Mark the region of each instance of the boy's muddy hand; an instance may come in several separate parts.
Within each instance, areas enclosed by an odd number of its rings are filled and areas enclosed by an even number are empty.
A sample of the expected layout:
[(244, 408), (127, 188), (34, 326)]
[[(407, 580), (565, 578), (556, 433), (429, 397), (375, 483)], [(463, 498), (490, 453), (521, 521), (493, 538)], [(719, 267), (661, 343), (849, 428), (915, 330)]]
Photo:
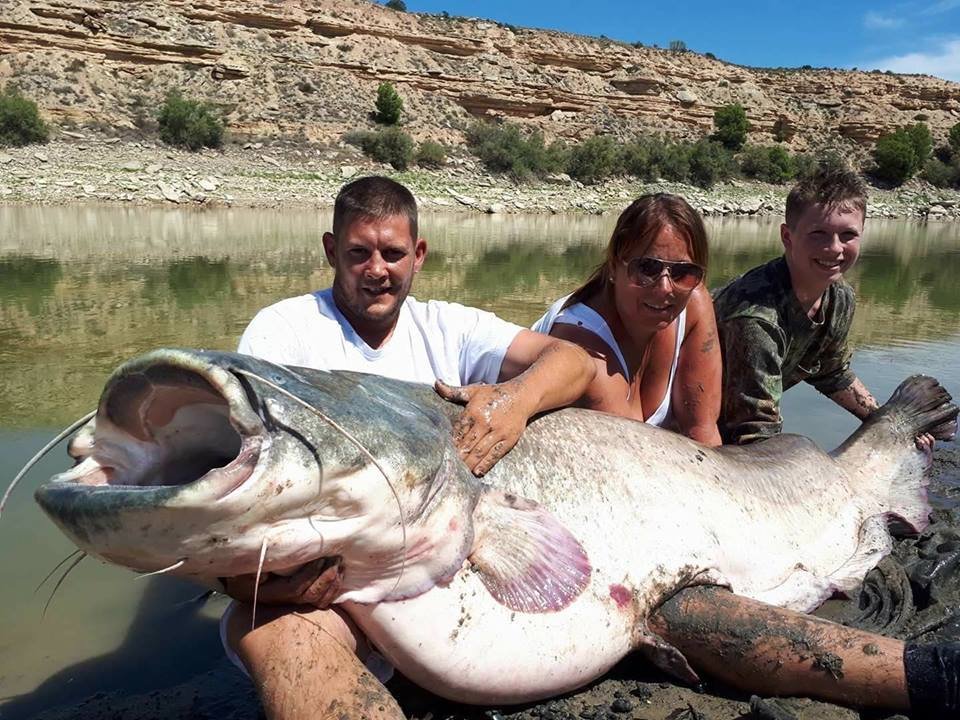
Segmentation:
[(228, 595), (241, 602), (250, 603), (254, 602), (254, 591), (256, 587), (256, 600), (258, 604), (274, 605), (283, 604), (311, 605), (323, 609), (329, 607), (340, 594), (342, 557), (337, 556), (332, 558), (321, 558), (306, 564), (289, 577), (271, 573), (263, 573), (258, 589), (256, 583), (256, 573), (221, 579)]
[(924, 452), (931, 457), (935, 442), (935, 439), (933, 435), (929, 433), (921, 433), (916, 437), (915, 442), (918, 449)]
[(461, 457), (469, 469), (477, 476), (482, 476), (517, 443), (531, 414), (524, 405), (521, 394), (522, 384), (514, 381), (494, 385), (476, 384), (460, 387), (448, 385), (438, 380), (435, 385), (436, 392), (446, 400), (463, 404), (467, 406), (453, 427), (453, 438)]

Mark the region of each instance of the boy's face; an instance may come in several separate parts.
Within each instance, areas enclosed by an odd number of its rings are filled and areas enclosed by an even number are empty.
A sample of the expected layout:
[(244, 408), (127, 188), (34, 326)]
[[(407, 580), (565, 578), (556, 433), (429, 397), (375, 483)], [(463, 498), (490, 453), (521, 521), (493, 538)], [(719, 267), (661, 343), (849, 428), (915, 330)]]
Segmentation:
[(806, 286), (826, 286), (841, 279), (843, 274), (857, 261), (864, 224), (863, 214), (859, 209), (845, 205), (830, 208), (817, 204), (809, 207), (796, 222), (792, 229), (785, 224), (781, 225), (781, 237), (785, 250), (785, 254), (795, 285), (800, 284)]
[(426, 244), (424, 240), (411, 238), (409, 220), (406, 216), (398, 215), (380, 219), (359, 217), (352, 219), (343, 230), (339, 239), (328, 233), (323, 234), (323, 242), (326, 256), (334, 271), (334, 297), (342, 310), (359, 333), (368, 328), (388, 326), (396, 322), (402, 304), (410, 291), (415, 273), (421, 268), (426, 256)]

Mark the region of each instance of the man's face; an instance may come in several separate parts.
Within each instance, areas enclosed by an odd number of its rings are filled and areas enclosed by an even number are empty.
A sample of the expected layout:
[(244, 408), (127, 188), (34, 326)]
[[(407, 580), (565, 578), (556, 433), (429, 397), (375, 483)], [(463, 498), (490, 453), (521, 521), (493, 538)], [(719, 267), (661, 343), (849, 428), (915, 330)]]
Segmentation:
[(781, 236), (787, 261), (795, 284), (815, 287), (828, 285), (841, 279), (844, 273), (852, 267), (859, 255), (861, 238), (864, 226), (864, 218), (861, 211), (851, 206), (842, 206), (830, 208), (817, 204), (809, 207), (796, 222), (792, 229), (785, 224), (781, 225)]
[(410, 291), (414, 275), (422, 267), (426, 254), (425, 240), (411, 238), (409, 219), (404, 216), (390, 216), (382, 219), (356, 217), (344, 228), (339, 239), (326, 232), (322, 238), (328, 261), (335, 270), (334, 296), (340, 309), (358, 332), (395, 324), (401, 306)]

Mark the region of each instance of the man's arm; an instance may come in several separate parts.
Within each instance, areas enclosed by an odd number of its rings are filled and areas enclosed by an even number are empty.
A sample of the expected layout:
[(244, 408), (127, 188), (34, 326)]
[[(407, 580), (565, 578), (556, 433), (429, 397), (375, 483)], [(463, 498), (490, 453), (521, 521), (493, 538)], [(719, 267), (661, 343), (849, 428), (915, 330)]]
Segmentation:
[(723, 323), (719, 329), (723, 350), (724, 379), (721, 418), (721, 431), (725, 443), (744, 444), (776, 435), (782, 430), (780, 403), (782, 395), (782, 360), (784, 349), (783, 333), (776, 326), (754, 318), (736, 318)]
[(866, 419), (872, 412), (878, 408), (879, 404), (859, 378), (855, 376), (853, 382), (845, 388), (828, 395), (831, 400), (861, 420)]
[(497, 385), (475, 384), (457, 388), (437, 381), (437, 392), (446, 399), (467, 404), (454, 429), (454, 440), (465, 463), (477, 475), (483, 475), (516, 444), (530, 417), (541, 412), (573, 403), (582, 395), (595, 375), (595, 365), (583, 349), (562, 340), (523, 329), (516, 336), (509, 346), (503, 359)]

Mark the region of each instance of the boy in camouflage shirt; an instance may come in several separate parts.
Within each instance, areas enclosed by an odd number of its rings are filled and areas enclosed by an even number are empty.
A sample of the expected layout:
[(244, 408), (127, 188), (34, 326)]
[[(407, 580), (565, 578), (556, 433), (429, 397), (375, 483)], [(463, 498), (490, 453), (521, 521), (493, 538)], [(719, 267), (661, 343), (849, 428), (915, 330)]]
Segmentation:
[(724, 378), (720, 430), (725, 443), (746, 444), (781, 432), (780, 404), (783, 391), (804, 380), (862, 421), (879, 405), (850, 367), (850, 351), (846, 342), (856, 305), (853, 290), (842, 278), (858, 258), (866, 211), (866, 187), (854, 172), (823, 168), (795, 186), (787, 196), (785, 221), (780, 228), (785, 255), (753, 269), (716, 291), (714, 300), (724, 359)]

